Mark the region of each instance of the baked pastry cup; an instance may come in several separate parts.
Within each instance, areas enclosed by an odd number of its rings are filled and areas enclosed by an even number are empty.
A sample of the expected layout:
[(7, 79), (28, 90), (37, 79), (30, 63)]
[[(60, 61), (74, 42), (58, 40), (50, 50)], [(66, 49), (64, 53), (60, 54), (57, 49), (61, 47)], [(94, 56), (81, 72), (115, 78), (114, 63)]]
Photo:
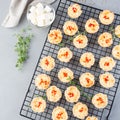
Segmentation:
[(102, 109), (106, 107), (108, 103), (108, 99), (107, 95), (102, 93), (97, 93), (99, 94), (94, 95), (92, 99), (92, 102), (95, 107), (99, 109)]
[(68, 120), (68, 116), (67, 111), (62, 107), (58, 106), (54, 108), (52, 112), (52, 120)]
[(72, 21), (66, 21), (63, 26), (63, 30), (66, 35), (71, 36), (75, 35), (78, 30), (78, 27), (76, 23)]
[(97, 32), (98, 32), (99, 28), (99, 24), (95, 19), (91, 18), (89, 19), (88, 19), (85, 25), (85, 30), (89, 33), (93, 34)]
[(112, 54), (115, 59), (120, 60), (120, 45), (118, 45), (114, 46), (114, 48), (112, 50)]
[(113, 43), (113, 41), (112, 34), (107, 32), (105, 32), (101, 34), (98, 38), (98, 44), (102, 47), (110, 47)]
[(68, 9), (68, 16), (74, 19), (79, 17), (82, 13), (81, 6), (78, 4), (73, 4), (69, 6)]
[(114, 13), (109, 10), (104, 10), (100, 13), (99, 18), (101, 23), (105, 25), (109, 25), (113, 22), (114, 18)]
[(51, 29), (48, 35), (48, 41), (52, 44), (57, 44), (61, 43), (62, 39), (62, 32), (58, 29), (53, 29), (52, 31)]
[(45, 111), (46, 105), (46, 101), (41, 97), (35, 97), (37, 98), (33, 98), (33, 100), (32, 100), (30, 105), (32, 110), (35, 112), (36, 112), (40, 113)]

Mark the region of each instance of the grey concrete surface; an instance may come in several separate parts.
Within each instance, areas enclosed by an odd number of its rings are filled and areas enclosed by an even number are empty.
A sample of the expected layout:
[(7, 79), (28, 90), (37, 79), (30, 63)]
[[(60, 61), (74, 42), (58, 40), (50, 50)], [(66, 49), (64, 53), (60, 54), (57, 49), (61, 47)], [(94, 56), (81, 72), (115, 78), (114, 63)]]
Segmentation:
[[(29, 55), (30, 56), (25, 65), (22, 71), (18, 71), (15, 67), (16, 60), (17, 56), (15, 52), (14, 51), (14, 46), (16, 42), (17, 41), (13, 35), (14, 33), (19, 32), (21, 28), (23, 28), (28, 25), (25, 15), (24, 15), (21, 20), (19, 25), (16, 27), (12, 29), (7, 29), (0, 26), (0, 120), (28, 120), (25, 118), (20, 116), (19, 113), (21, 106), (27, 90), (33, 73), (42, 48), (49, 28), (40, 29), (35, 27), (33, 27), (34, 35), (35, 36), (31, 43)], [(109, 9), (115, 12), (120, 14), (120, 0), (86, 0), (86, 4), (92, 5), (95, 7), (103, 9)], [(120, 103), (119, 105), (120, 99), (120, 85), (116, 96), (116, 97), (111, 114), (109, 120), (120, 120)], [(0, 0), (0, 22), (1, 24), (8, 11), (9, 3), (10, 5), (10, 0)], [(56, 3), (52, 6), (57, 7), (57, 3)], [(94, 2), (96, 4), (91, 4)], [(57, 0), (58, 3), (59, 0)]]

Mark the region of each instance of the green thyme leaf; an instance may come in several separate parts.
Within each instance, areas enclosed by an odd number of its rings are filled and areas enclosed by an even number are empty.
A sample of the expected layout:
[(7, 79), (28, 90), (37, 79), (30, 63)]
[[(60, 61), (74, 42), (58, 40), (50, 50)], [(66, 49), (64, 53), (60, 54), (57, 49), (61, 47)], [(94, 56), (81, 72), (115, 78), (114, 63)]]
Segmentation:
[[(83, 91), (79, 85), (75, 85), (78, 84), (76, 82), (72, 80), (72, 81), (69, 82), (70, 85), (72, 85), (76, 86), (81, 93), (81, 95), (85, 97), (90, 100), (91, 100), (91, 97), (83, 92)], [(68, 79), (69, 81), (69, 78)]]
[(75, 85), (75, 81), (72, 80), (68, 83), (71, 85)]
[(22, 68), (24, 63), (28, 58), (28, 50), (30, 46), (31, 38), (32, 40), (33, 35), (34, 34), (30, 33), (30, 29), (31, 31), (30, 27), (29, 27), (22, 29), (20, 33), (16, 34), (15, 35), (18, 41), (17, 42), (15, 46), (15, 52), (16, 52), (18, 56), (16, 64), (16, 66), (19, 70), (20, 69)]
[(109, 30), (112, 35), (113, 40), (117, 38), (116, 34), (115, 36), (115, 31), (114, 26), (110, 26)]
[(114, 26), (110, 26), (109, 30), (110, 32), (114, 31)]
[(70, 39), (67, 39), (71, 42), (73, 42), (73, 39), (79, 35), (86, 35), (88, 33), (86, 31), (80, 32), (82, 31), (78, 31), (74, 36), (68, 38)]
[(59, 47), (61, 47), (65, 46), (65, 44), (61, 42), (61, 43), (58, 44)]
[(68, 39), (71, 43), (73, 41), (74, 37), (71, 37)]
[(41, 96), (45, 101), (47, 98), (47, 96)]

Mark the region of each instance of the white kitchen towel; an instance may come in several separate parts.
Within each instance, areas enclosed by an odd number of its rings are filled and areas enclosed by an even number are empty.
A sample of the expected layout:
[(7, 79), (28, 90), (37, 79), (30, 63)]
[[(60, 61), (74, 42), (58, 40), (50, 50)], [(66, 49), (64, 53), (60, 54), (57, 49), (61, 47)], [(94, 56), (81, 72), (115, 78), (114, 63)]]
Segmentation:
[(9, 28), (16, 27), (14, 26), (18, 25), (19, 22), (22, 15), (27, 4), (29, 0), (11, 0), (11, 1), (8, 14), (7, 15), (2, 24), (3, 27)]

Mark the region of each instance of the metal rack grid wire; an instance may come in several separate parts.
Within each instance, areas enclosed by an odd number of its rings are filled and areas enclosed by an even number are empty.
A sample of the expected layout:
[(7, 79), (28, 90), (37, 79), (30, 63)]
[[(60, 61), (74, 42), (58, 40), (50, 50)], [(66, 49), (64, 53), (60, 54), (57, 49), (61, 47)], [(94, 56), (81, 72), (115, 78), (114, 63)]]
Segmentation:
[[(20, 111), (20, 115), (25, 116), (23, 117), (29, 118), (33, 120), (50, 120), (53, 108), (57, 106), (61, 106), (65, 108), (67, 111), (69, 116), (69, 120), (79, 120), (73, 116), (72, 111), (73, 104), (69, 103), (65, 100), (64, 93), (65, 89), (69, 86), (69, 84), (61, 83), (58, 79), (57, 74), (60, 68), (65, 67), (67, 67), (71, 69), (74, 73), (75, 78), (78, 85), (80, 83), (76, 80), (78, 80), (80, 75), (85, 72), (89, 72), (95, 75), (95, 80), (96, 84), (92, 87), (88, 89), (84, 88), (82, 88), (84, 92), (87, 95), (92, 96), (99, 92), (104, 93), (108, 95), (109, 102), (107, 107), (104, 109), (97, 109), (92, 105), (91, 101), (84, 96), (81, 96), (79, 100), (87, 105), (89, 109), (89, 115), (93, 115), (97, 116), (99, 120), (103, 120), (108, 119), (115, 97), (119, 83), (119, 79), (120, 75), (119, 76), (120, 66), (120, 62), (116, 60), (116, 67), (111, 71), (110, 71), (114, 76), (116, 80), (115, 85), (113, 88), (107, 89), (100, 86), (99, 81), (99, 75), (104, 72), (99, 67), (99, 59), (102, 57), (107, 56), (111, 56), (111, 52), (113, 47), (119, 43), (117, 38), (116, 40), (115, 38), (113, 45), (111, 47), (107, 48), (103, 48), (98, 45), (97, 40), (98, 37), (102, 32), (109, 31), (110, 27), (113, 26), (115, 27), (116, 25), (120, 24), (120, 16), (117, 14), (115, 14), (115, 19), (111, 26), (105, 26), (101, 24), (100, 25), (100, 31), (93, 35), (91, 34), (87, 34), (88, 40), (89, 38), (89, 43), (87, 47), (84, 49), (79, 49), (75, 48), (71, 42), (69, 41), (69, 37), (65, 35), (63, 35), (63, 40), (64, 44), (72, 50), (74, 55), (72, 59), (69, 63), (64, 63), (60, 62), (57, 58), (57, 53), (60, 48), (59, 46), (50, 44), (46, 38), (46, 40), (39, 59), (36, 67), (29, 87), (24, 100), (22, 107)], [(39, 96), (43, 96), (45, 95), (45, 91), (38, 90), (35, 86), (34, 81), (36, 77), (39, 73), (44, 73), (50, 76), (51, 76), (52, 81), (51, 85), (55, 85), (61, 89), (63, 94), (63, 95), (60, 101), (56, 103), (54, 103), (47, 101), (47, 107), (44, 113), (35, 113), (31, 110), (30, 105), (31, 102), (34, 97)], [(62, 30), (63, 25), (65, 21), (70, 20), (72, 20), (68, 17), (67, 12), (67, 7), (76, 2), (69, 0), (60, 0), (56, 13), (56, 19), (53, 24), (52, 24), (50, 29), (53, 29), (58, 28)], [(86, 21), (90, 18), (95, 18), (100, 24), (98, 17), (101, 10), (78, 3), (81, 5), (83, 12), (81, 16), (78, 19), (74, 20), (78, 25), (80, 30), (84, 32), (84, 26)], [(89, 69), (85, 68), (79, 64), (79, 59), (82, 53), (88, 52), (86, 51), (92, 52), (95, 56), (96, 61), (94, 65)], [(40, 59), (48, 55), (52, 56), (55, 60), (56, 64), (55, 68), (50, 72), (45, 72), (47, 71), (42, 70), (39, 64)]]

